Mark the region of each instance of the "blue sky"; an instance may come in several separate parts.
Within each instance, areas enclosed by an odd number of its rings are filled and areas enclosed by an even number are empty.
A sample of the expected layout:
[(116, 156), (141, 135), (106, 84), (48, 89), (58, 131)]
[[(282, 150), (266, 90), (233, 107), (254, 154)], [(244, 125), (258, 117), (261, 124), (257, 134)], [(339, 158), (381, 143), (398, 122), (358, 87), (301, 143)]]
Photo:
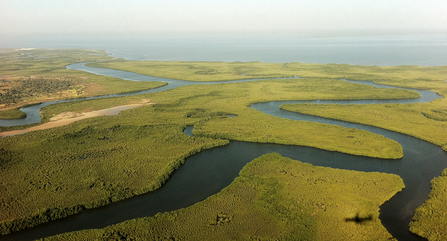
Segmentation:
[(350, 0), (247, 0), (242, 1), (230, 0), (223, 1), (215, 0), (152, 0), (148, 1), (138, 0), (119, 1), (115, 0), (78, 0), (74, 1), (40, 0), (0, 0), (0, 34), (43, 33), (75, 34), (104, 33), (131, 33), (161, 31), (175, 32), (246, 31), (282, 31), (289, 32), (319, 30), (416, 30), (447, 30), (447, 0), (376, 0), (372, 1)]

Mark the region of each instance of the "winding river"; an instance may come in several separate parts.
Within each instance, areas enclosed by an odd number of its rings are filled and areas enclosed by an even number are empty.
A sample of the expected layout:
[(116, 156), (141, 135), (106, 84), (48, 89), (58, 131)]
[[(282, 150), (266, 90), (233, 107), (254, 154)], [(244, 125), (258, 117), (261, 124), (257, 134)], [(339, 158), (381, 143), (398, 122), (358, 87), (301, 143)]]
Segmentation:
[[(430, 181), (441, 174), (442, 170), (447, 168), (447, 153), (437, 146), (410, 136), (370, 126), (304, 115), (280, 110), (279, 106), (286, 103), (357, 104), (371, 104), (428, 102), (441, 97), (432, 92), (417, 90), (422, 98), (399, 100), (316, 101), (293, 101), (273, 102), (252, 104), (251, 107), (266, 114), (288, 119), (312, 121), (366, 130), (395, 140), (403, 146), (404, 156), (401, 160), (387, 160), (356, 156), (307, 147), (272, 144), (266, 144), (231, 141), (229, 145), (203, 151), (188, 158), (186, 162), (182, 167), (175, 171), (167, 183), (161, 188), (155, 191), (95, 209), (85, 210), (81, 213), (0, 237), (3, 240), (31, 240), (71, 231), (94, 228), (100, 228), (138, 217), (152, 216), (159, 212), (164, 212), (186, 207), (203, 200), (212, 195), (217, 193), (232, 182), (242, 168), (250, 161), (266, 153), (275, 152), (287, 157), (320, 166), (360, 171), (393, 173), (398, 175), (404, 180), (406, 188), (381, 206), (380, 217), (382, 223), (393, 236), (399, 240), (425, 240), (408, 231), (408, 225), (414, 213), (415, 208), (421, 205), (427, 198), (431, 188)], [(193, 84), (214, 84), (218, 82), (192, 82), (152, 77), (129, 72), (108, 69), (88, 67), (81, 63), (67, 66), (67, 68), (81, 70), (96, 74), (109, 76), (138, 81), (159, 81), (168, 82), (168, 85), (155, 89), (125, 95), (133, 95), (156, 92)], [(0, 125), (6, 126), (26, 124), (40, 122), (39, 111), (41, 107), (57, 102), (51, 102), (22, 109), (27, 113), (28, 118), (20, 120), (0, 120)], [(395, 88), (388, 86), (378, 85), (361, 81), (360, 84), (368, 84), (384, 88)], [(192, 127), (187, 127), (184, 134), (192, 135)], [(253, 79), (249, 80), (229, 81), (223, 83), (257, 81)], [(124, 95), (111, 95), (94, 98), (112, 97)]]

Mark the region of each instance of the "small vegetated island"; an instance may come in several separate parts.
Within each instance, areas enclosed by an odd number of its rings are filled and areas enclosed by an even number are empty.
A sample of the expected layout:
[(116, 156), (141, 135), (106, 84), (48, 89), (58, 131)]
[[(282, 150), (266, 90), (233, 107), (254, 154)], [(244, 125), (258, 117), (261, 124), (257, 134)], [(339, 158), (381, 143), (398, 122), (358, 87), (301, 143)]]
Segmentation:
[[(345, 82), (339, 79), (374, 81), (381, 84), (434, 91), (443, 97), (447, 94), (447, 67), (396, 66), (392, 67), (289, 63), (277, 64), (253, 62), (190, 62), (124, 61), (111, 58), (101, 50), (63, 50), (18, 49), (0, 51), (0, 118), (23, 118), (20, 107), (38, 102), (132, 92), (159, 87), (167, 83), (129, 81), (66, 69), (66, 64), (99, 61), (88, 65), (129, 71), (152, 76), (193, 81), (216, 81), (259, 78), (302, 77), (290, 79), (268, 79), (248, 82), (205, 85), (197, 84), (149, 94), (69, 102), (46, 106), (41, 110), (42, 122), (25, 126), (1, 127), (2, 132), (39, 125), (62, 113), (85, 113), (150, 100), (155, 105), (146, 105), (114, 115), (80, 120), (69, 125), (0, 138), (0, 233), (6, 234), (154, 190), (160, 188), (188, 157), (202, 150), (229, 144), (230, 140), (307, 146), (361, 156), (395, 159), (403, 157), (402, 148), (396, 141), (366, 131), (303, 121), (294, 121), (270, 116), (249, 108), (250, 104), (277, 100), (388, 99), (419, 98), (418, 92), (401, 89), (387, 89)], [(135, 219), (100, 229), (78, 231), (48, 238), (48, 240), (158, 240), (207, 240), (250, 239), (331, 240), (387, 240), (393, 238), (382, 225), (379, 218), (379, 206), (405, 187), (400, 177), (392, 174), (359, 172), (314, 166), (271, 153), (257, 158), (245, 166), (232, 184), (219, 193), (189, 207), (148, 217)], [(282, 109), (312, 115), (366, 124), (407, 134), (437, 145), (447, 151), (447, 102), (442, 98), (428, 103), (373, 105), (321, 105), (305, 104), (283, 105)], [(417, 209), (409, 230), (430, 240), (447, 240), (446, 225), (447, 174), (445, 170), (443, 175), (434, 179), (429, 199)], [(194, 137), (183, 134), (184, 127), (194, 125)], [(226, 118), (230, 114), (238, 117)]]

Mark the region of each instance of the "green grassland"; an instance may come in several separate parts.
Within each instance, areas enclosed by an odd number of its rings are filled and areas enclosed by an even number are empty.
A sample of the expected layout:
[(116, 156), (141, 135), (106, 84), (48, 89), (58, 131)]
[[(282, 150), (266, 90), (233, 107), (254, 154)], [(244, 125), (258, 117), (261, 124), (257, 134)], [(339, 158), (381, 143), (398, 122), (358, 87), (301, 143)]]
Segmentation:
[(45, 239), (46, 240), (391, 240), (392, 237), (381, 224), (379, 217), (379, 206), (404, 187), (402, 180), (397, 175), (378, 173), (366, 173), (319, 167), (286, 158), (278, 154), (272, 153), (260, 157), (247, 164), (229, 187), (201, 202), (187, 208), (157, 215), (153, 217), (135, 219), (101, 229), (87, 230), (63, 234)]
[[(136, 64), (130, 62), (100, 63), (101, 66), (172, 78), (187, 78), (194, 80), (206, 79), (211, 80), (224, 80), (236, 78), (284, 77), (288, 76), (336, 78), (371, 81), (380, 84), (411, 88), (431, 90), (439, 94), (443, 97), (447, 97), (447, 66), (426, 67), (416, 66), (356, 66), (341, 64), (328, 64), (324, 65), (316, 64), (289, 63), (283, 64), (271, 64), (255, 62), (247, 63), (165, 62), (161, 63), (140, 61)], [(447, 152), (447, 132), (446, 128), (447, 114), (447, 104), (445, 98), (430, 103), (399, 105), (339, 106), (309, 105), (283, 106), (282, 108), (309, 114), (372, 125), (387, 129), (396, 131), (414, 136), (441, 146)], [(410, 226), (412, 231), (431, 240), (445, 240), (446, 225), (445, 212), (438, 208), (445, 204), (447, 200), (447, 195), (432, 194), (439, 191), (434, 187), (430, 198), (424, 209), (418, 209), (416, 216), (417, 221)], [(446, 185), (447, 179), (439, 178), (431, 184)], [(170, 65), (181, 68), (181, 72), (169, 72)], [(427, 206), (431, 206), (428, 212), (422, 212)], [(183, 72), (188, 73), (186, 77), (179, 75)], [(247, 134), (246, 128), (242, 133)], [(239, 125), (230, 126), (226, 129)], [(433, 220), (432, 216), (438, 218)]]
[(436, 108), (440, 105), (435, 104), (440, 101), (426, 104), (404, 104), (366, 105), (324, 105), (308, 104), (298, 105), (288, 104), (281, 106), (282, 109), (301, 113), (342, 120), (374, 126), (414, 136), (420, 139), (425, 140), (440, 146), (447, 145), (447, 122), (427, 118), (424, 112), (431, 111), (431, 108)]
[[(78, 212), (86, 208), (94, 208), (112, 202), (157, 189), (168, 179), (169, 175), (189, 156), (204, 149), (227, 144), (225, 140), (215, 140), (207, 138), (191, 138), (182, 133), (185, 120), (169, 121), (169, 115), (159, 115), (155, 114), (148, 118), (156, 121), (150, 121), (144, 125), (133, 125), (112, 121), (113, 117), (103, 117), (81, 121), (67, 127), (1, 139), (0, 161), (1, 171), (0, 187), (2, 191), (0, 213), (1, 220), (0, 227), (2, 233), (21, 229)], [(171, 118), (179, 118), (171, 113)]]
[[(213, 81), (237, 79), (287, 77), (296, 76), (314, 78), (333, 78), (338, 79), (342, 78), (355, 80), (372, 81), (376, 83), (409, 88), (431, 90), (445, 97), (447, 93), (447, 66), (361, 66), (342, 64), (321, 64), (287, 63), (235, 62), (198, 62), (176, 61), (115, 61), (89, 64), (93, 66), (124, 70), (155, 76), (196, 81)], [(431, 133), (446, 132), (444, 128), (432, 127), (431, 123), (415, 123), (415, 131), (410, 132), (414, 128), (408, 128), (409, 123), (403, 124), (402, 119), (398, 125), (406, 133), (439, 145), (447, 144), (445, 137), (441, 133), (441, 137), (433, 137)], [(437, 121), (447, 121), (447, 104), (444, 98), (427, 104), (416, 104), (408, 108), (414, 108), (425, 117)], [(412, 110), (400, 114), (409, 114)], [(399, 131), (394, 128), (384, 128)], [(447, 145), (443, 148), (446, 150)]]
[[(393, 98), (415, 97), (414, 92), (403, 90), (395, 91), (387, 89), (379, 89), (369, 86), (348, 83), (343, 81), (326, 79), (294, 79), (290, 80), (268, 80), (243, 83), (223, 84), (208, 86), (201, 85), (184, 87), (160, 93), (144, 96), (157, 104), (153, 107), (158, 111), (184, 111), (184, 118), (197, 122), (194, 135), (223, 139), (230, 139), (257, 142), (299, 145), (311, 146), (323, 149), (343, 152), (358, 155), (395, 159), (402, 157), (402, 150), (400, 145), (396, 142), (379, 135), (374, 135), (366, 131), (316, 123), (292, 121), (266, 115), (248, 107), (251, 103), (264, 102), (268, 100), (323, 99), (348, 99)], [(121, 98), (113, 98), (67, 103), (45, 107), (42, 112), (44, 122), (54, 115), (62, 112), (71, 111), (96, 110), (129, 103), (133, 101), (138, 101), (142, 96)], [(239, 116), (235, 118), (219, 118), (223, 114), (231, 114)], [(210, 118), (217, 115), (218, 118)]]
[(46, 50), (35, 49), (31, 50), (8, 50), (0, 52), (0, 99), (0, 118), (10, 119), (26, 117), (16, 111), (9, 111), (5, 112), (1, 110), (16, 109), (24, 105), (28, 104), (65, 99), (69, 99), (139, 91), (153, 88), (165, 85), (165, 83), (159, 82), (143, 82), (129, 81), (111, 77), (99, 76), (81, 71), (65, 69), (65, 66), (71, 64), (79, 62), (96, 61), (101, 61), (111, 59), (104, 51), (90, 50)]
[(447, 168), (441, 176), (436, 178), (431, 181), (432, 191), (430, 192), (429, 199), (422, 205), (416, 209), (415, 214), (413, 220), (410, 224), (410, 231), (411, 231), (429, 239), (430, 240), (435, 240), (439, 241), (443, 240), (447, 240), (446, 218), (447, 208), (445, 204), (446, 199), (447, 195)]
[[(389, 97), (396, 93), (396, 97), (413, 96), (412, 91), (396, 91), (326, 79), (292, 79), (288, 80), (267, 80), (255, 82), (209, 85), (187, 86), (167, 91), (144, 95), (70, 102), (47, 106), (42, 110), (43, 122), (55, 114), (68, 111), (96, 110), (136, 102), (143, 98), (149, 99), (157, 104), (126, 111), (117, 116), (100, 117), (79, 121), (67, 126), (24, 134), (0, 139), (1, 181), (1, 222), (2, 234), (78, 212), (85, 208), (92, 208), (158, 188), (183, 161), (186, 157), (202, 149), (227, 144), (225, 140), (213, 138), (243, 139), (248, 141), (308, 145), (319, 148), (361, 155), (370, 155), (396, 159), (402, 155), (402, 148), (397, 142), (372, 133), (351, 129), (299, 121), (293, 121), (269, 116), (249, 108), (250, 103), (272, 100), (318, 98), (322, 99), (345, 98), (364, 98)], [(181, 131), (188, 125), (197, 125), (198, 136), (188, 137)], [(317, 135), (328, 136), (315, 142)], [(239, 117), (224, 118), (227, 114), (234, 114)], [(281, 131), (274, 126), (279, 126), (289, 131)], [(346, 89), (356, 90), (348, 95)], [(349, 141), (353, 145), (340, 144)], [(236, 127), (234, 120), (241, 122)], [(226, 130), (225, 137), (222, 130)]]
[(30, 49), (26, 50), (18, 49), (0, 50), (0, 60), (2, 64), (0, 67), (0, 72), (2, 76), (24, 76), (43, 75), (53, 71), (65, 69), (65, 66), (74, 63), (96, 61), (103, 61), (112, 59), (105, 51), (97, 50), (85, 50), (63, 49), (52, 50), (48, 49)]
[(19, 119), (27, 117), (25, 116), (27, 115), (23, 112), (18, 109), (20, 108), (15, 108), (13, 109), (9, 109), (4, 111), (0, 111), (0, 119)]
[[(46, 122), (54, 115), (64, 112), (97, 110), (149, 99), (157, 104), (126, 111), (117, 116), (108, 116), (84, 120), (62, 127), (0, 139), (0, 231), (4, 233), (34, 225), (153, 190), (161, 186), (186, 157), (203, 149), (227, 144), (226, 139), (308, 146), (359, 155), (396, 159), (402, 157), (402, 149), (397, 142), (365, 131), (302, 121), (292, 121), (269, 116), (249, 108), (249, 104), (274, 100), (375, 99), (418, 98), (418, 94), (412, 91), (383, 89), (341, 81), (333, 78), (372, 80), (386, 84), (433, 90), (445, 96), (446, 67), (396, 66), (392, 67), (302, 64), (298, 63), (276, 64), (259, 63), (187, 62), (114, 61), (94, 65), (125, 70), (156, 76), (178, 79), (215, 81), (232, 79), (298, 76), (312, 78), (304, 79), (287, 79), (228, 84), (187, 86), (163, 92), (129, 97), (101, 99), (66, 103), (48, 106), (42, 110), (42, 122)], [(327, 234), (320, 221), (339, 237), (348, 233), (357, 237), (367, 229), (371, 236), (388, 237), (377, 218), (377, 207), (401, 188), (384, 188), (386, 193), (379, 194), (373, 205), (366, 199), (362, 207), (340, 215), (341, 219), (371, 216), (373, 221), (361, 223), (345, 222), (350, 227), (339, 229), (324, 222), (314, 211), (333, 210), (323, 201), (309, 200), (308, 209), (288, 214), (282, 211), (268, 208), (280, 203), (279, 197), (292, 190), (284, 188), (278, 175), (266, 179), (245, 176), (241, 174), (233, 185), (218, 195), (226, 196), (233, 211), (203, 207), (208, 216), (200, 218), (214, 220), (214, 228), (226, 227), (228, 219), (242, 214), (246, 210), (256, 210), (246, 215), (267, 224), (268, 230), (279, 229), (265, 238), (290, 237), (300, 234), (323, 239)], [(12, 52), (7, 65), (0, 66), (2, 78), (37, 76), (47, 78), (61, 77), (75, 81), (82, 87), (84, 96), (109, 94), (120, 91), (128, 92), (159, 86), (163, 83), (132, 82), (65, 69), (65, 64), (97, 60), (111, 60), (106, 56), (91, 55), (89, 51), (79, 55), (79, 51), (64, 50), (61, 55), (54, 50), (55, 59), (33, 58), (44, 54), (30, 56)], [(128, 233), (130, 225), (154, 226), (153, 232), (160, 232), (160, 240), (170, 233), (161, 230), (165, 223), (172, 224), (175, 220), (170, 213), (146, 219), (133, 220), (98, 232), (111, 238)], [(441, 99), (432, 103), (403, 106), (410, 112), (416, 108), (429, 121), (443, 122), (446, 104)], [(252, 199), (229, 199), (234, 185), (241, 193), (250, 192)], [(441, 125), (435, 125), (439, 133), (430, 139), (433, 143), (446, 147)], [(343, 197), (337, 188), (326, 190), (335, 203)], [(181, 131), (188, 125), (195, 125), (194, 137), (185, 136)], [(237, 208), (237, 202), (256, 201), (254, 208)], [(172, 231), (180, 236), (184, 223), (173, 225)], [(422, 121), (410, 124), (422, 129), (433, 122)], [(320, 190), (326, 188), (327, 182), (316, 182), (313, 188)], [(293, 217), (309, 222), (309, 229), (304, 228)], [(396, 181), (384, 180), (379, 186), (392, 185)], [(265, 235), (255, 231), (246, 232), (253, 237)], [(244, 178), (253, 179), (253, 184), (246, 187)], [(180, 210), (173, 213), (183, 214), (186, 223), (189, 215)], [(421, 139), (430, 136), (422, 131), (422, 137), (410, 132)], [(190, 208), (201, 214), (198, 204)], [(344, 171), (342, 176), (349, 176), (356, 172)], [(430, 199), (440, 203), (445, 196)], [(341, 211), (330, 211), (330, 216), (337, 216)], [(366, 177), (373, 174), (359, 173), (355, 175)], [(290, 200), (286, 198), (284, 207), (289, 207)], [(277, 184), (282, 187), (277, 190), (270, 187)], [(263, 189), (249, 189), (259, 184)], [(15, 129), (24, 127), (8, 127), (0, 130)], [(224, 231), (218, 231), (213, 235), (224, 235)], [(259, 226), (253, 221), (251, 230)], [(218, 224), (219, 214), (224, 224)], [(229, 113), (238, 117), (226, 118)], [(390, 112), (390, 116), (399, 116)]]
[[(354, 105), (315, 105), (311, 104), (295, 105), (284, 105), (280, 108), (287, 110), (307, 114), (365, 124), (379, 127), (414, 136), (440, 146), (447, 152), (447, 104), (445, 98), (434, 101), (430, 103), (403, 104), (369, 105), (370, 106)], [(444, 207), (447, 200), (447, 188), (446, 168), (442, 177), (437, 178), (432, 181), (432, 190), (429, 198), (421, 207), (417, 209), (414, 217), (415, 221), (411, 225), (411, 231), (430, 240), (443, 240), (447, 239), (446, 226), (447, 220), (446, 211)], [(446, 94), (447, 82), (442, 88), (434, 89), (436, 92)]]
[[(423, 66), (364, 66), (341, 64), (319, 64), (297, 63), (272, 63), (250, 62), (199, 62), (177, 61), (107, 61), (109, 62), (94, 63), (88, 64), (91, 66), (118, 69), (153, 76), (194, 81), (212, 81), (257, 78), (291, 77), (296, 76), (314, 78), (339, 78), (380, 82), (385, 82), (391, 85), (406, 85), (409, 83), (416, 85), (421, 82), (435, 84), (443, 81), (447, 79), (447, 66), (421, 67)], [(425, 88), (423, 84), (420, 88)]]

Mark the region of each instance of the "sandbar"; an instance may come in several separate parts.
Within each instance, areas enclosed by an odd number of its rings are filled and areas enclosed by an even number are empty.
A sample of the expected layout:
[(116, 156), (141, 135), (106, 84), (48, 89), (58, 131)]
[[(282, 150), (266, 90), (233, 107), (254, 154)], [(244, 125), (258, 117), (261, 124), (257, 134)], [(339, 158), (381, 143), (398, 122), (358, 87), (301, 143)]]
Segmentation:
[(1, 137), (7, 136), (11, 136), (25, 133), (38, 130), (43, 130), (63, 126), (70, 124), (77, 121), (89, 118), (104, 116), (115, 115), (122, 111), (131, 109), (143, 106), (155, 104), (156, 103), (150, 103), (150, 100), (144, 99), (139, 103), (120, 106), (118, 106), (100, 110), (88, 112), (65, 112), (57, 115), (51, 118), (49, 122), (36, 126), (25, 129), (0, 132)]

